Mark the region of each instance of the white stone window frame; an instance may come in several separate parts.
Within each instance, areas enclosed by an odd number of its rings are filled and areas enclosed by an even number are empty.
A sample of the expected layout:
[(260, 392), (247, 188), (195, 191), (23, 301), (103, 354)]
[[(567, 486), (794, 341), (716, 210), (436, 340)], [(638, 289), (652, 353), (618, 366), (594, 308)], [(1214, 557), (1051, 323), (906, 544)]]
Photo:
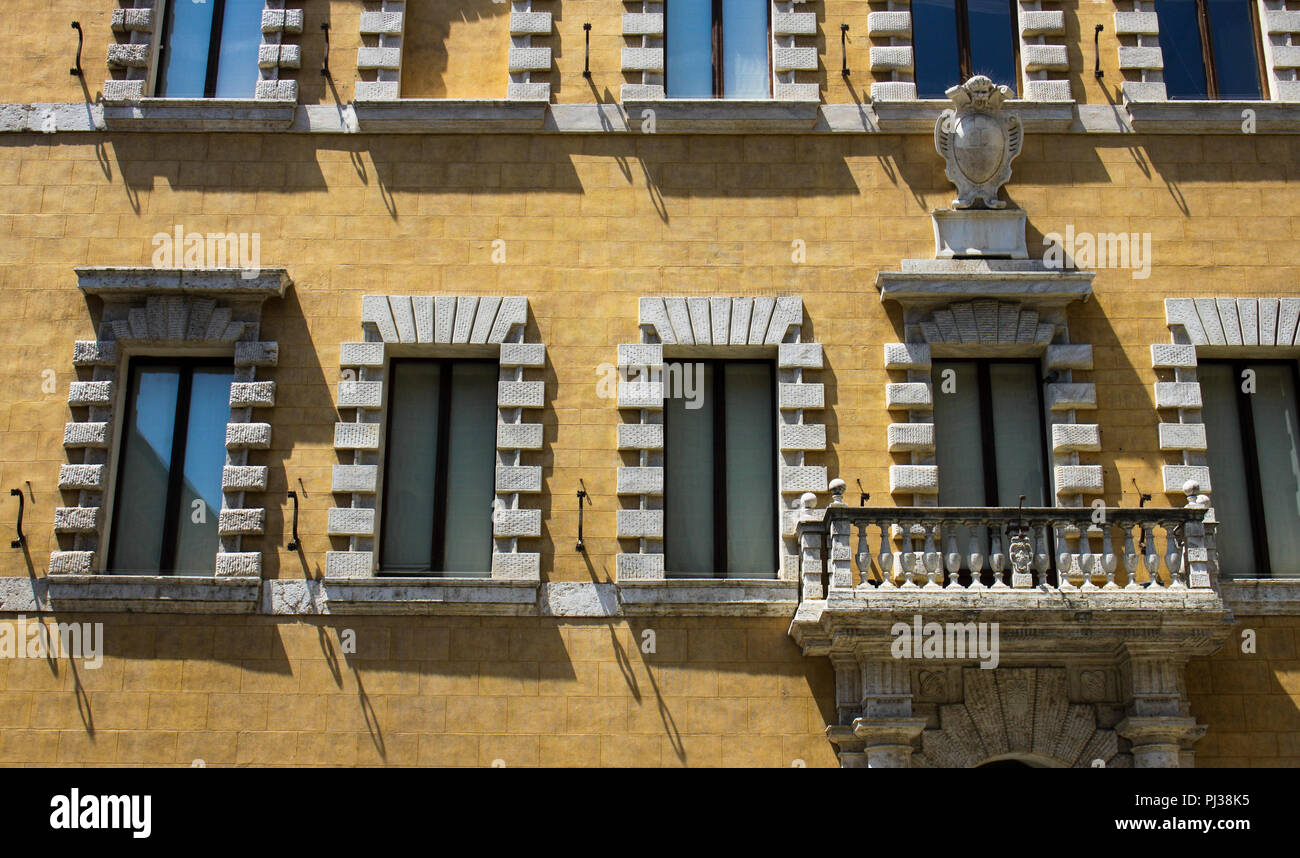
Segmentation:
[[(527, 498), (541, 498), (542, 466), (524, 464), (523, 455), (543, 448), (543, 425), (525, 418), (545, 407), (545, 381), (527, 379), (527, 372), (545, 366), (545, 345), (525, 340), (529, 306), (525, 297), (421, 295), (365, 295), (362, 300), (363, 342), (341, 343), (337, 405), (343, 420), (336, 424), (334, 445), (342, 462), (334, 468), (331, 488), (335, 497), (347, 497), (347, 504), (329, 509), (329, 536), (348, 539), (348, 549), (327, 552), (324, 582), (329, 611), (378, 609), (379, 605), (447, 607), (468, 604), (489, 612), (533, 610), (540, 576), (540, 553), (519, 551), (519, 539), (541, 539), (542, 509), (525, 505)], [(385, 576), (379, 567), (377, 545), (382, 514), (383, 475), (388, 462), (383, 448), (388, 410), (388, 375), (392, 357), (465, 358), (498, 357), (500, 364), (491, 570), (489, 576)]]
[[(618, 467), (617, 492), (622, 499), (634, 498), (637, 506), (617, 512), (617, 535), (621, 545), (615, 567), (624, 613), (788, 614), (796, 607), (800, 560), (796, 530), (800, 496), (806, 492), (826, 493), (828, 480), (826, 466), (806, 464), (806, 454), (826, 450), (825, 424), (808, 419), (825, 407), (824, 384), (806, 379), (806, 373), (823, 367), (822, 344), (803, 341), (803, 303), (800, 297), (647, 296), (639, 299), (639, 322), (643, 342), (618, 345), (618, 366), (629, 381), (620, 380), (617, 403), (625, 421), (618, 427), (618, 449), (637, 454), (637, 465)], [(778, 470), (779, 537), (777, 579), (704, 579), (668, 577), (662, 549), (664, 464), (663, 381), (652, 374), (668, 360), (699, 358), (761, 358), (775, 359), (777, 372)], [(633, 369), (648, 369), (652, 376), (649, 380)], [(630, 542), (636, 550), (622, 550)]]
[[(1063, 42), (1066, 34), (1065, 11), (1059, 7), (1059, 0), (1021, 0), (1017, 3), (1020, 74), (1021, 82), (1019, 98), (1026, 101), (1070, 103), (1074, 101), (1069, 80), (1069, 45)], [(873, 101), (919, 101), (915, 81), (915, 64), (910, 0), (886, 0), (880, 4), (886, 8), (868, 13), (868, 36), (874, 43), (869, 52), (870, 67), (875, 74), (888, 73), (889, 80), (872, 82), (871, 97)]]
[(889, 423), (886, 446), (891, 454), (910, 453), (909, 464), (890, 464), (889, 491), (892, 496), (909, 496), (913, 507), (938, 506), (939, 476), (935, 455), (934, 394), (931, 377), (932, 359), (1018, 358), (1039, 360), (1042, 373), (1057, 373), (1058, 379), (1044, 386), (1045, 428), (1053, 464), (1049, 485), (1055, 506), (1083, 506), (1085, 496), (1103, 493), (1103, 466), (1081, 463), (1080, 454), (1101, 450), (1099, 424), (1078, 422), (1081, 413), (1096, 410), (1096, 383), (1073, 381), (1074, 370), (1092, 370), (1092, 345), (1069, 342), (1068, 312), (1064, 306), (1035, 306), (1030, 302), (986, 297), (958, 300), (935, 306), (906, 308), (904, 318), (905, 341), (883, 345), (884, 368), (902, 381), (887, 381), (884, 400), (891, 416), (905, 411), (908, 420)]
[[(360, 19), (360, 33), (363, 42), (357, 54), (358, 79), (354, 86), (354, 102), (401, 102), (401, 74), (403, 61), (405, 20), (407, 0), (366, 0)], [(547, 81), (534, 80), (536, 75), (550, 75), (552, 68), (552, 46), (535, 44), (535, 39), (549, 39), (554, 37), (553, 13), (534, 8), (550, 0), (510, 0), (506, 101), (549, 103), (552, 85)]]
[[(157, 79), (159, 53), (168, 3), (182, 0), (121, 0), (125, 4), (112, 10), (110, 24), (112, 31), (126, 40), (110, 43), (107, 55), (107, 65), (110, 70), (123, 70), (123, 77), (106, 79), (103, 90), (106, 102), (134, 102), (153, 98)], [(287, 35), (301, 35), (303, 31), (303, 9), (287, 9), (286, 0), (265, 0), (261, 23), (262, 39), (258, 54), (259, 78), (252, 101), (298, 102), (298, 81), (284, 77), (283, 73), (301, 68), (301, 46), (284, 41)], [(219, 102), (224, 103), (249, 101), (244, 99), (165, 99), (199, 104)]]
[[(266, 412), (275, 405), (275, 381), (258, 378), (258, 367), (274, 367), (278, 361), (278, 342), (260, 340), (261, 310), (266, 298), (282, 296), (291, 283), (283, 269), (263, 269), (251, 278), (238, 269), (193, 270), (77, 268), (80, 290), (105, 302), (97, 339), (76, 342), (73, 363), (92, 377), (71, 383), (67, 402), (75, 410), (63, 436), (70, 463), (60, 467), (59, 488), (63, 493), (77, 492), (77, 504), (56, 508), (54, 530), (59, 544), (72, 543), (72, 548), (52, 550), (49, 560), (49, 596), (54, 606), (86, 609), (251, 611), (255, 608), (262, 569), (262, 552), (243, 550), (242, 537), (264, 535), (267, 508), (249, 504), (247, 495), (266, 492), (268, 466), (248, 464), (249, 452), (270, 447), (271, 427)], [(106, 573), (119, 466), (120, 438), (127, 385), (121, 383), (133, 358), (146, 356), (229, 357), (234, 367), (222, 484), (223, 499), (217, 522), (220, 539), (212, 576), (124, 575)]]
[[(1121, 7), (1114, 15), (1115, 32), (1119, 41), (1118, 54), (1119, 68), (1137, 79), (1123, 81), (1121, 86), (1125, 101), (1142, 103), (1201, 104), (1202, 102), (1169, 102), (1163, 76), (1163, 58), (1159, 37), (1159, 25), (1154, 0), (1120, 0)], [(1258, 15), (1266, 75), (1264, 101), (1300, 102), (1300, 5), (1293, 0), (1249, 0), (1254, 3)], [(1260, 102), (1227, 102), (1247, 108)]]
[[(819, 59), (815, 42), (818, 30), (816, 11), (800, 11), (816, 0), (769, 0), (771, 95), (769, 101), (820, 102), (819, 84), (798, 81), (798, 73), (817, 72)], [(633, 102), (666, 100), (665, 80), (666, 56), (666, 3), (662, 0), (624, 0), (627, 10), (622, 17), (622, 33), (627, 41), (621, 52), (621, 69), (628, 76), (640, 76), (639, 82), (622, 84), (620, 91), (620, 102)], [(729, 103), (735, 104), (736, 100), (707, 99), (724, 107)]]
[[(1188, 480), (1197, 483), (1199, 492), (1214, 497), (1207, 457), (1208, 444), (1202, 417), (1202, 396), (1197, 376), (1198, 358), (1279, 359), (1300, 360), (1300, 298), (1272, 296), (1165, 298), (1165, 311), (1171, 342), (1151, 344), (1152, 367), (1157, 373), (1154, 392), (1156, 410), (1177, 417), (1173, 421), (1162, 418), (1157, 430), (1160, 451), (1181, 455), (1182, 463), (1162, 466), (1163, 492), (1181, 495)], [(1266, 578), (1218, 579), (1223, 597), (1238, 614), (1292, 613), (1300, 602), (1300, 579)], [(1217, 521), (1212, 504), (1205, 521)]]

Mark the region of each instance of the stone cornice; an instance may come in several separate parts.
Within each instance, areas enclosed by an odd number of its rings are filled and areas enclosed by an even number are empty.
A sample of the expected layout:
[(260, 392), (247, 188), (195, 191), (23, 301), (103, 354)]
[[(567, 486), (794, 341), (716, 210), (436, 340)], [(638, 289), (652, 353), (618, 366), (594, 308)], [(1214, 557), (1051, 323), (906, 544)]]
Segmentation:
[(86, 267), (74, 269), (78, 279), (78, 287), (84, 294), (119, 300), (161, 295), (185, 295), (203, 297), (249, 297), (258, 298), (283, 297), (291, 281), (285, 269), (265, 268), (255, 271), (236, 268), (196, 269), (173, 269), (114, 267)]

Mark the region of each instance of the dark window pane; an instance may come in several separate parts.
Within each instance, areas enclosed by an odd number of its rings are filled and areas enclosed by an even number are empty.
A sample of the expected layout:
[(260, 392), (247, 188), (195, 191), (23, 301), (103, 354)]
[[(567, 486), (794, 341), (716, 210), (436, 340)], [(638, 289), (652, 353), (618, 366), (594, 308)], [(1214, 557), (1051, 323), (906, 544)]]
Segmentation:
[(1244, 100), (1261, 98), (1259, 68), (1256, 51), (1257, 35), (1248, 4), (1245, 0), (1209, 0), (1208, 5), (1219, 99)]
[(1158, 17), (1160, 46), (1163, 58), (1166, 91), (1169, 99), (1204, 99), (1208, 97), (1206, 70), (1203, 58), (1200, 26), (1196, 0), (1156, 0), (1155, 7)]
[(712, 6), (707, 0), (669, 0), (666, 4), (666, 33), (665, 40), (666, 96), (682, 98), (709, 98), (713, 96), (712, 44)]
[(1272, 576), (1300, 576), (1300, 446), (1300, 415), (1297, 408), (1292, 366), (1279, 364), (1261, 364), (1253, 367), (1256, 372), (1256, 392), (1250, 396), (1259, 468), (1260, 487)]
[(972, 74), (988, 76), (995, 84), (1009, 86), (1014, 92), (1017, 88), (1014, 39), (1017, 38), (1011, 14), (1011, 4), (1006, 0), (968, 0), (967, 4), (972, 64)]
[(723, 68), (724, 96), (730, 98), (768, 98), (770, 91), (768, 64), (768, 0), (722, 0)]
[(914, 0), (911, 4), (915, 74), (918, 96), (922, 98), (943, 98), (947, 89), (962, 82), (955, 7), (954, 0)]
[[(713, 365), (703, 364), (703, 382), (696, 391), (694, 400), (683, 397), (681, 384), (668, 384), (670, 367), (665, 367), (664, 379), (667, 395), (665, 401), (665, 522), (664, 545), (666, 573), (674, 577), (712, 577), (714, 573), (713, 535), (714, 507), (714, 390)], [(674, 373), (690, 372), (695, 379), (694, 364), (682, 363)]]
[[(971, 362), (936, 363), (932, 367), (936, 456), (939, 478), (938, 502), (942, 506), (986, 506), (983, 450), (977, 365)], [(954, 374), (946, 377), (946, 371)]]
[(181, 487), (177, 511), (177, 537), (174, 566), (176, 574), (211, 574), (219, 544), (217, 525), (222, 502), (222, 474), (226, 456), (225, 430), (230, 417), (230, 386), (233, 379), (232, 370), (222, 367), (200, 367), (193, 370)]
[(258, 51), (261, 41), (261, 16), (265, 0), (225, 0), (219, 51), (219, 61), (215, 95), (219, 98), (253, 98), (259, 74), (258, 69)]
[(1196, 370), (1203, 398), (1202, 418), (1206, 426), (1207, 444), (1207, 461), (1210, 469), (1213, 505), (1216, 509), (1218, 522), (1216, 535), (1220, 572), (1224, 577), (1252, 577), (1257, 576), (1253, 537), (1254, 524), (1251, 519), (1250, 493), (1237, 398), (1237, 386), (1240, 382), (1230, 364), (1202, 362)]
[(173, 98), (199, 98), (204, 96), (212, 25), (215, 2), (194, 3), (189, 0), (172, 0), (168, 10), (169, 25), (167, 42), (159, 75), (158, 95)]
[(989, 365), (990, 394), (992, 410), (998, 496), (996, 501), (999, 506), (1012, 507), (1019, 505), (1019, 495), (1024, 495), (1026, 506), (1049, 506), (1042, 453), (1044, 449), (1043, 418), (1038, 406), (1038, 365), (1026, 363), (994, 363)]
[(390, 369), (391, 376), (384, 485), (380, 564), (385, 571), (404, 572), (431, 571), (433, 538), (440, 373), (440, 364), (432, 361), (394, 361)]
[(447, 493), (444, 532), (444, 553), (441, 571), (459, 576), (489, 574), (491, 565), (492, 529), (492, 509), (495, 497), (495, 480), (498, 366), (491, 362), (453, 362), (451, 373), (452, 386), (448, 429), (449, 441), (446, 489)]
[(726, 481), (727, 573), (729, 577), (776, 578), (776, 487), (774, 483), (774, 470), (776, 457), (771, 365), (764, 363), (729, 363), (725, 365), (726, 463)]
[(107, 567), (110, 572), (129, 574), (159, 574), (162, 560), (163, 530), (167, 514), (166, 505), (180, 376), (178, 366), (134, 366), (131, 378), (132, 393), (126, 417), (121, 462), (118, 468), (118, 489), (115, 505), (111, 556)]

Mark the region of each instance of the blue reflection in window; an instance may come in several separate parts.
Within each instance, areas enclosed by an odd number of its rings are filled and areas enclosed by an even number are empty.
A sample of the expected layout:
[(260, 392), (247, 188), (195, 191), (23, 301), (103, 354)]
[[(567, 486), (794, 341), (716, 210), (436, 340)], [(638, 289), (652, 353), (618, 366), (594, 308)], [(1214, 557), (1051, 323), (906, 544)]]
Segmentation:
[(770, 93), (768, 54), (768, 10), (765, 0), (722, 0), (723, 78), (724, 96), (728, 98), (767, 98)]
[(1017, 84), (1014, 40), (1015, 36), (1010, 3), (1006, 0), (967, 0), (967, 5), (972, 75), (987, 75), (995, 84), (1009, 86), (1014, 92)]
[(265, 0), (173, 0), (168, 7), (166, 39), (156, 92), (160, 96), (174, 98), (200, 98), (210, 94), (207, 89), (214, 27), (219, 35), (215, 88), (211, 94), (223, 98), (250, 98), (254, 96), (258, 74), (257, 55), (261, 40), (261, 15)]
[(947, 89), (962, 82), (961, 75), (955, 0), (912, 0), (912, 18), (915, 79), (919, 98), (943, 98)]
[(709, 0), (668, 0), (666, 7), (666, 68), (665, 83), (667, 96), (681, 98), (709, 98), (713, 96), (712, 40), (712, 9)]
[(1208, 9), (1219, 98), (1243, 100), (1262, 98), (1256, 47), (1256, 31), (1248, 4), (1239, 0), (1209, 0)]
[(1164, 67), (1163, 73), (1167, 96), (1171, 99), (1204, 99), (1208, 97), (1207, 74), (1203, 58), (1200, 26), (1196, 0), (1156, 0), (1155, 8), (1157, 13), (1160, 33), (1159, 38)]

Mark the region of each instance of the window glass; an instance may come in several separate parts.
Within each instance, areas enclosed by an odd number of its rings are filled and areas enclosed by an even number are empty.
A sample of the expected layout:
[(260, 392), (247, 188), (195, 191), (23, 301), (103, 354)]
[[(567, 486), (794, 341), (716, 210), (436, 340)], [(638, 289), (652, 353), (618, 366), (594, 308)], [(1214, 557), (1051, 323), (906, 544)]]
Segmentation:
[(766, 363), (725, 363), (726, 424), (727, 574), (733, 577), (765, 577), (775, 575), (773, 548), (776, 544), (776, 509), (774, 415), (771, 366)]
[(1025, 363), (993, 363), (988, 366), (993, 424), (998, 494), (997, 505), (1007, 507), (1018, 506), (1020, 495), (1024, 494), (1026, 506), (1051, 506), (1045, 488), (1047, 483), (1042, 454), (1044, 449), (1043, 416), (1038, 409), (1038, 365)]
[(216, 2), (197, 3), (180, 0), (168, 4), (168, 20), (167, 41), (162, 54), (162, 67), (159, 72), (158, 95), (174, 98), (199, 98), (205, 95), (209, 50)]
[(419, 573), (442, 572), (460, 577), (490, 574), (492, 537), (491, 521), (495, 490), (496, 385), (499, 367), (491, 361), (393, 360), (390, 367), (389, 405), (383, 497), (383, 519), (380, 531), (380, 567), (385, 573)]
[(972, 74), (988, 76), (996, 85), (1005, 85), (1015, 91), (1017, 87), (1017, 77), (1015, 63), (1015, 49), (1016, 29), (1012, 17), (1012, 5), (1006, 0), (967, 0), (967, 7)]
[(212, 574), (219, 545), (218, 523), (222, 502), (221, 482), (225, 459), (225, 428), (229, 418), (229, 396), (233, 372), (228, 366), (140, 361), (131, 366), (127, 409), (117, 480), (109, 571), (126, 574)]
[(1163, 75), (1167, 94), (1170, 99), (1204, 99), (1208, 97), (1206, 70), (1203, 57), (1199, 17), (1196, 0), (1155, 0), (1160, 33), (1159, 38), (1164, 67)]
[(770, 92), (768, 69), (768, 0), (722, 0), (723, 64), (723, 81), (725, 96), (729, 98), (767, 98)]
[(259, 73), (258, 68), (258, 52), (261, 42), (261, 18), (265, 0), (225, 0), (221, 32), (219, 60), (216, 83), (215, 98), (250, 98), (254, 96)]
[(944, 98), (946, 90), (962, 81), (955, 0), (913, 0), (911, 5), (912, 17), (914, 62), (917, 91), (920, 98)]
[[(936, 363), (932, 366), (936, 462), (939, 473), (939, 505), (944, 506), (986, 506), (979, 382), (976, 363), (970, 362)], [(954, 374), (945, 378), (946, 371)]]
[(1300, 431), (1292, 366), (1279, 364), (1257, 364), (1252, 367), (1256, 373), (1256, 392), (1249, 395), (1259, 468), (1260, 490), (1272, 574), (1276, 576), (1300, 574), (1300, 458), (1297, 453)]
[(1207, 0), (1219, 99), (1249, 100), (1261, 98), (1261, 86), (1256, 48), (1257, 33), (1248, 2), (1241, 0)]
[[(703, 384), (693, 402), (681, 395), (665, 396), (665, 568), (670, 575), (685, 577), (712, 577), (714, 573), (713, 535), (714, 509), (714, 364), (703, 363)], [(665, 366), (664, 381), (669, 375)]]
[(681, 98), (710, 98), (713, 94), (712, 42), (712, 3), (701, 0), (666, 0), (665, 70), (666, 96)]

